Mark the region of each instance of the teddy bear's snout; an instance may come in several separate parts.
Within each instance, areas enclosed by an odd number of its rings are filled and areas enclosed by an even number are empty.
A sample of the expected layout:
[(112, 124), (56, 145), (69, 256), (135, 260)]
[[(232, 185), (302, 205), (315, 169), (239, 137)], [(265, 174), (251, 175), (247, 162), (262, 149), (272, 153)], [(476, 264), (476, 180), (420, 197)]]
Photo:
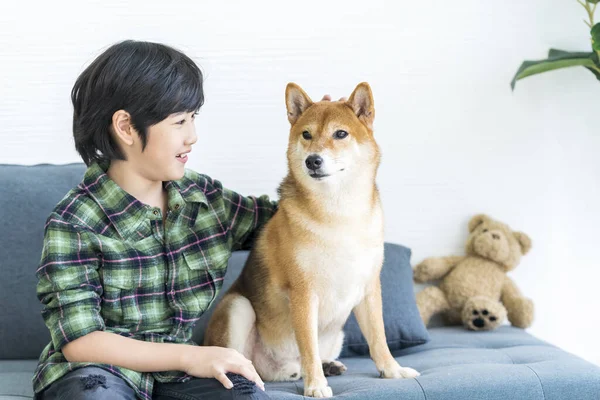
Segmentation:
[(483, 328), (485, 325), (485, 321), (481, 318), (477, 318), (472, 321), (474, 326), (478, 328)]

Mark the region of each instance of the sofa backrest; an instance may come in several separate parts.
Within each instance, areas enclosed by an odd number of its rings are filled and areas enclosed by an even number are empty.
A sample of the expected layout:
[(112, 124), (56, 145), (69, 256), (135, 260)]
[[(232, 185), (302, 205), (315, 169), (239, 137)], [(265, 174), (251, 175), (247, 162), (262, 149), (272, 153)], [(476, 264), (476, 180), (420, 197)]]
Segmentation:
[[(42, 305), (36, 297), (36, 278), (35, 273), (40, 261), (45, 223), (50, 213), (67, 192), (81, 182), (86, 166), (82, 163), (63, 165), (42, 164), (33, 166), (0, 165), (0, 257), (0, 359), (37, 359), (43, 348), (50, 342), (50, 336), (41, 315)], [(412, 294), (412, 275), (410, 267), (410, 250), (398, 245), (386, 244), (386, 258), (382, 274), (382, 291), (384, 298), (384, 316), (388, 339), (395, 337), (399, 341), (416, 342), (428, 340), (427, 333), (420, 320)], [(210, 310), (201, 317), (194, 331), (194, 340), (201, 344), (204, 329), (219, 299), (240, 273), (249, 252), (235, 252), (231, 257), (222, 291)], [(347, 339), (350, 331), (359, 340), (358, 327), (351, 317), (345, 328)], [(396, 280), (400, 277), (407, 286), (400, 292)]]
[(36, 282), (35, 271), (40, 261), (45, 221), (55, 206), (69, 190), (81, 182), (85, 169), (85, 163), (61, 165), (42, 164), (33, 166), (0, 165), (0, 351), (0, 359), (37, 359), (43, 348), (51, 339), (40, 313), (42, 306), (35, 294)]

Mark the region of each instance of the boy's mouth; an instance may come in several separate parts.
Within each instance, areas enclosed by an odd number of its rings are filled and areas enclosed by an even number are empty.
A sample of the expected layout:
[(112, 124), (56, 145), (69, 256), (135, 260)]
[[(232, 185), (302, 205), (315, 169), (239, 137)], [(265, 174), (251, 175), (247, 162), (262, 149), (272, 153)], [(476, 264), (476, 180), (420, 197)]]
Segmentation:
[(176, 157), (177, 160), (183, 163), (187, 162), (188, 158), (187, 153), (180, 153), (182, 154), (178, 154)]

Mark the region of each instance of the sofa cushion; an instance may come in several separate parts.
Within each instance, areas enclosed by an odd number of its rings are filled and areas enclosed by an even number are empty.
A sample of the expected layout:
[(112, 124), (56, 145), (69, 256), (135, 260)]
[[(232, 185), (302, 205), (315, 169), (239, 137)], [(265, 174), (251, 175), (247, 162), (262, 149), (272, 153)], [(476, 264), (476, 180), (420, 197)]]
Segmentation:
[[(397, 244), (385, 243), (384, 265), (380, 274), (384, 323), (387, 343), (391, 351), (422, 344), (429, 340), (428, 332), (420, 316), (416, 303), (413, 287), (413, 276), (410, 262), (411, 250), (406, 247)], [(365, 338), (361, 332), (353, 313), (345, 324), (344, 330), (346, 337), (342, 355), (349, 356), (354, 354), (369, 355), (369, 349)]]
[[(524, 400), (597, 400), (600, 392), (600, 367), (594, 365), (530, 335), (523, 330), (508, 326), (503, 326), (490, 332), (472, 332), (460, 327), (435, 328), (430, 330), (431, 341), (426, 344), (392, 352), (402, 366), (416, 368), (422, 375), (414, 379), (391, 380), (378, 378), (379, 374), (369, 357), (355, 357), (341, 359), (349, 369), (342, 376), (327, 378), (336, 398), (347, 400), (362, 400), (366, 399), (383, 400), (453, 400), (474, 399), (497, 400), (515, 399)], [(35, 362), (0, 361), (0, 400), (32, 397), (31, 377), (36, 366)], [(272, 400), (303, 400), (303, 380), (295, 382), (267, 383), (266, 388)]]
[(32, 166), (0, 165), (0, 218), (3, 224), (0, 234), (0, 270), (2, 274), (0, 281), (0, 304), (9, 306), (0, 307), (0, 359), (38, 358), (44, 346), (50, 342), (50, 336), (41, 316), (42, 306), (36, 296), (36, 282), (35, 271), (40, 261), (45, 222), (56, 205), (70, 189), (79, 184), (85, 171), (85, 165), (81, 163), (63, 165), (54, 165), (44, 164)]

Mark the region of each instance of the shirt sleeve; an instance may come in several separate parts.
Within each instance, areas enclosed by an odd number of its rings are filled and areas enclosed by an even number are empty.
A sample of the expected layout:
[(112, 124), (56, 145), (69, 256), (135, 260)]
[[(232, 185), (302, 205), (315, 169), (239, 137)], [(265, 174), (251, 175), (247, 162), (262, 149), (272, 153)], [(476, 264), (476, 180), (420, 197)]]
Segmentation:
[(100, 261), (100, 252), (96, 249), (98, 242), (94, 234), (64, 220), (58, 214), (54, 213), (48, 218), (45, 229), (41, 261), (36, 273), (38, 281), (36, 290), (38, 298), (44, 306), (42, 312), (45, 323), (49, 330), (55, 351), (60, 351), (64, 345), (91, 332), (105, 329), (105, 324), (100, 315), (101, 296), (103, 291), (98, 272)]
[(225, 213), (233, 239), (233, 250), (237, 250), (241, 249), (245, 250), (250, 249), (260, 230), (275, 213), (278, 207), (278, 203), (269, 199), (267, 194), (259, 197), (251, 196), (243, 196), (233, 191), (226, 188), (222, 188), (223, 197), (225, 209)]

